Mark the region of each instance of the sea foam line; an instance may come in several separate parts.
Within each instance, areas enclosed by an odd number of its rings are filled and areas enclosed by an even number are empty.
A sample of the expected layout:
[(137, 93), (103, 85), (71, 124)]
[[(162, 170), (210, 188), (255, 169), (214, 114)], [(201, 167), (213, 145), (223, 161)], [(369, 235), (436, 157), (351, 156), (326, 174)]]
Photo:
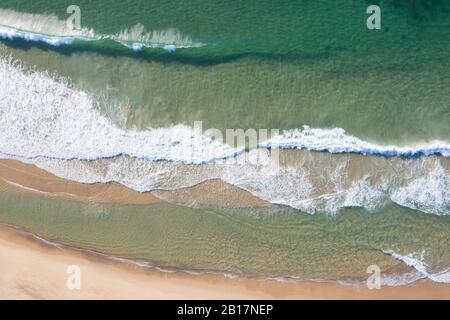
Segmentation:
[[(153, 161), (168, 161), (198, 164), (212, 163), (218, 160), (236, 157), (246, 152), (243, 147), (234, 147), (213, 139), (194, 127), (179, 125), (167, 128), (149, 129), (141, 131), (119, 128), (97, 110), (95, 98), (85, 92), (73, 88), (68, 80), (55, 78), (45, 72), (28, 71), (12, 58), (0, 56), (0, 115), (0, 153), (9, 157), (15, 156), (30, 159), (85, 160), (90, 161), (124, 156)], [(314, 151), (337, 153), (352, 153), (390, 157), (402, 157), (411, 158), (437, 156), (450, 157), (450, 145), (445, 142), (434, 141), (429, 144), (417, 145), (409, 147), (397, 146), (384, 146), (364, 141), (348, 134), (342, 128), (322, 129), (305, 126), (301, 129), (287, 130), (259, 145), (260, 148), (303, 149)]]
[(383, 250), (384, 253), (391, 256), (395, 259), (401, 261), (407, 265), (415, 269), (419, 273), (423, 275), (423, 278), (427, 278), (435, 282), (444, 283), (450, 283), (450, 268), (445, 269), (440, 271), (436, 273), (430, 273), (428, 264), (424, 260), (426, 254), (425, 250), (419, 253), (413, 253), (406, 255), (401, 255), (391, 250)]
[(75, 39), (84, 40), (90, 40), (90, 38), (69, 36), (63, 37), (50, 36), (32, 33), (18, 30), (8, 27), (2, 26), (0, 24), (0, 39), (9, 40), (21, 39), (26, 41), (37, 42), (42, 42), (55, 47), (58, 47), (62, 45), (69, 45), (73, 43)]
[[(178, 125), (167, 128), (149, 129), (140, 131), (120, 128), (98, 110), (96, 98), (83, 91), (74, 88), (67, 79), (58, 79), (45, 72), (27, 70), (14, 59), (0, 56), (0, 158), (14, 158), (27, 159), (42, 166), (43, 160), (83, 160), (90, 161), (117, 158), (117, 163), (112, 166), (108, 181), (115, 181), (138, 191), (150, 191), (156, 188), (151, 177), (155, 170), (143, 171), (143, 166), (149, 166), (155, 161), (173, 162), (198, 165), (211, 163), (219, 171), (218, 178), (244, 189), (264, 200), (293, 207), (306, 212), (315, 212), (317, 206), (334, 213), (337, 208), (352, 206), (376, 208), (389, 192), (392, 199), (401, 205), (427, 212), (447, 215), (450, 195), (447, 191), (450, 177), (447, 170), (438, 163), (434, 171), (403, 186), (392, 185), (388, 188), (372, 186), (369, 179), (355, 183), (329, 200), (323, 198), (311, 204), (309, 200), (314, 188), (306, 173), (298, 168), (274, 170), (270, 162), (261, 166), (243, 165), (219, 166), (218, 159), (236, 157), (247, 152), (242, 148), (234, 148), (207, 135), (193, 127)], [(384, 147), (369, 143), (347, 134), (343, 129), (316, 129), (306, 127), (302, 129), (288, 130), (262, 144), (261, 147), (301, 148), (331, 152), (360, 152), (364, 154), (368, 148), (381, 150), (388, 148), (398, 150), (399, 155), (430, 155), (429, 150), (439, 151), (441, 156), (448, 157), (450, 149), (446, 143), (412, 147)], [(83, 173), (78, 170), (57, 170), (54, 163), (47, 167), (52, 173), (59, 172), (61, 177), (79, 181)], [(147, 160), (137, 166), (135, 174), (130, 172), (129, 163), (122, 157), (128, 157), (134, 160)], [(162, 168), (161, 175), (165, 177), (171, 172), (171, 168)], [(211, 172), (205, 168), (205, 178), (211, 178)], [(428, 157), (424, 157), (418, 160), (441, 160)], [(82, 182), (93, 179), (91, 175)], [(250, 154), (262, 150), (250, 150)]]
[(172, 52), (179, 48), (185, 48), (200, 47), (204, 45), (199, 42), (194, 42), (189, 36), (182, 36), (180, 32), (174, 28), (169, 28), (165, 30), (158, 30), (147, 32), (142, 24), (138, 23), (132, 27), (122, 30), (116, 34), (112, 35), (99, 34), (92, 29), (84, 28), (73, 30), (68, 27), (65, 20), (60, 20), (56, 15), (48, 14), (34, 14), (18, 12), (11, 10), (0, 9), (0, 39), (7, 40), (14, 40), (19, 39), (27, 41), (44, 43), (48, 45), (56, 47), (72, 45), (76, 40), (81, 41), (88, 41), (111, 40), (127, 47), (135, 51), (139, 51), (145, 48), (161, 48), (169, 52)]
[(146, 48), (161, 48), (169, 52), (173, 52), (180, 48), (189, 48), (202, 46), (201, 44), (191, 45), (186, 44), (182, 45), (173, 44), (155, 43), (128, 42), (114, 36), (103, 36), (94, 38), (83, 36), (52, 36), (43, 34), (39, 34), (15, 29), (10, 27), (0, 26), (0, 39), (7, 40), (15, 40), (19, 39), (27, 41), (46, 44), (54, 47), (67, 46), (72, 45), (76, 40), (85, 42), (89, 41), (110, 40), (125, 46), (134, 51), (140, 51)]
[[(296, 149), (317, 152), (327, 152), (333, 154), (354, 154), (380, 156), (388, 158), (399, 157), (407, 159), (414, 159), (423, 157), (440, 156), (446, 158), (450, 158), (450, 148), (443, 145), (436, 147), (428, 147), (426, 146), (414, 148), (399, 147), (390, 147), (386, 151), (381, 145), (379, 149), (375, 148), (369, 149), (354, 147), (338, 147), (331, 145), (318, 146), (314, 144), (310, 145), (300, 142), (292, 144), (273, 144), (269, 142), (261, 144), (258, 148), (271, 150), (269, 149), (291, 150)], [(246, 153), (245, 148), (236, 148), (220, 155), (208, 158), (200, 159), (193, 157), (192, 158), (158, 155), (159, 154), (147, 155), (131, 152), (122, 151), (112, 152), (100, 155), (84, 156), (77, 155), (69, 156), (54, 156), (43, 154), (36, 154), (31, 156), (23, 154), (9, 153), (0, 151), (0, 158), (9, 159), (15, 158), (32, 161), (36, 160), (87, 161), (108, 160), (116, 158), (128, 157), (138, 160), (152, 161), (181, 162), (187, 164), (203, 165), (210, 164), (220, 161), (236, 158)], [(184, 127), (189, 131), (190, 127)], [(224, 146), (225, 150), (230, 147)], [(165, 129), (170, 130), (170, 128)]]
[(304, 149), (312, 151), (335, 153), (354, 153), (364, 155), (372, 155), (388, 157), (416, 158), (436, 155), (446, 157), (450, 157), (450, 144), (440, 141), (435, 141), (425, 144), (417, 144), (414, 146), (392, 146), (394, 145), (385, 146), (373, 143), (367, 142), (346, 133), (345, 129), (339, 128), (324, 129), (318, 128), (312, 128), (303, 125), (303, 129), (297, 129), (287, 130), (263, 144), (263, 146), (269, 148), (292, 149)]
[[(168, 29), (164, 31), (146, 32), (143, 25), (137, 24), (131, 28), (123, 30), (114, 36), (97, 36), (93, 29), (69, 30), (65, 21), (59, 19), (54, 15), (32, 14), (0, 9), (0, 20), (4, 25), (0, 25), (0, 38), (9, 39), (21, 38), (30, 41), (44, 42), (53, 46), (68, 45), (72, 44), (75, 39), (85, 41), (93, 41), (107, 38), (121, 43), (133, 49), (139, 50), (146, 46), (165, 47), (167, 51), (172, 51), (178, 47), (185, 47), (201, 45), (195, 43), (188, 37), (184, 37), (175, 29)], [(350, 153), (391, 157), (414, 158), (432, 156), (450, 157), (450, 142), (435, 141), (407, 146), (386, 146), (362, 140), (347, 133), (341, 128), (332, 128), (322, 129), (305, 126), (301, 129), (284, 130), (280, 135), (260, 144), (259, 148), (302, 149), (319, 152), (340, 153)], [(185, 156), (173, 156), (171, 152), (152, 153), (127, 150), (127, 147), (110, 148), (98, 154), (85, 154), (75, 153), (62, 155), (45, 153), (35, 153), (31, 155), (22, 153), (16, 153), (0, 149), (0, 152), (14, 156), (26, 157), (30, 159), (37, 158), (44, 158), (66, 160), (95, 160), (126, 156), (155, 161), (181, 161), (202, 164), (239, 156), (246, 151), (242, 148), (231, 148), (223, 145), (215, 145), (223, 151), (218, 153), (208, 149), (204, 154), (212, 156), (188, 160)], [(23, 89), (27, 86), (42, 90), (38, 95), (54, 95), (54, 100), (59, 102), (61, 97), (56, 97), (53, 91), (54, 87), (62, 95), (70, 94), (71, 98), (81, 100), (75, 103), (90, 104), (79, 109), (92, 109), (93, 101), (83, 93), (70, 88), (64, 88), (65, 84), (59, 84), (49, 76), (44, 74), (25, 74), (23, 69), (13, 66), (14, 62), (3, 59), (0, 63), (0, 72), (10, 75), (5, 77), (0, 73), (0, 82), (8, 82), (15, 81), (14, 77), (22, 78)], [(121, 130), (115, 128), (93, 110), (85, 110), (87, 115), (97, 118), (97, 122), (103, 127), (109, 127), (114, 136), (126, 136), (132, 140), (141, 140), (151, 135), (167, 138), (181, 134), (195, 135), (192, 128), (176, 126), (172, 128), (147, 130), (146, 132), (134, 132)], [(72, 108), (70, 100), (66, 102), (62, 111), (68, 113), (66, 108)], [(42, 33), (57, 33), (62, 36), (46, 35)], [(76, 119), (69, 119), (72, 115), (66, 119), (68, 124)], [(29, 97), (36, 94), (29, 92), (25, 95)], [(200, 137), (199, 141), (206, 142), (205, 137)], [(12, 86), (13, 92), (19, 83)], [(20, 30), (22, 29), (33, 30), (32, 32)], [(57, 114), (61, 110), (52, 110)], [(9, 87), (3, 84), (2, 89)], [(46, 100), (41, 97), (36, 97), (41, 100)], [(47, 107), (43, 106), (41, 110)]]

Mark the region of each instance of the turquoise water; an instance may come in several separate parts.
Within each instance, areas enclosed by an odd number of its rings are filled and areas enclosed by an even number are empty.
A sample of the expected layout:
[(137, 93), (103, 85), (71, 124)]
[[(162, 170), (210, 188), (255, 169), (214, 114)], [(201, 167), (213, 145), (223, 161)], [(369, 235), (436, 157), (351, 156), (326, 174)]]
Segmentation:
[[(361, 138), (382, 143), (404, 143), (438, 139), (449, 141), (450, 100), (449, 63), (450, 36), (448, 32), (450, 17), (449, 5), (446, 1), (424, 2), (408, 2), (386, 1), (382, 3), (382, 30), (367, 30), (367, 1), (349, 1), (191, 1), (187, 2), (171, 1), (128, 1), (112, 4), (79, 1), (83, 27), (90, 28), (101, 34), (116, 34), (139, 23), (148, 31), (176, 28), (179, 32), (204, 45), (198, 48), (179, 49), (172, 55), (160, 49), (148, 49), (135, 53), (119, 44), (106, 41), (79, 43), (54, 49), (61, 54), (33, 59), (33, 64), (59, 72), (98, 90), (108, 87), (114, 89), (114, 96), (121, 99), (129, 98), (134, 111), (129, 122), (143, 126), (162, 126), (179, 123), (191, 124), (196, 120), (203, 120), (206, 126), (216, 128), (267, 128), (290, 129), (308, 125), (315, 127), (340, 127)], [(61, 20), (66, 18), (67, 1), (2, 1), (0, 7), (24, 12), (56, 14)], [(103, 55), (87, 55), (82, 52), (96, 52)], [(18, 42), (19, 48), (29, 44)]]
[[(274, 204), (269, 208), (225, 209), (218, 206), (200, 207), (194, 200), (181, 205), (126, 206), (87, 204), (22, 197), (0, 192), (0, 222), (20, 226), (54, 241), (169, 268), (207, 270), (263, 277), (293, 277), (305, 279), (364, 279), (368, 265), (378, 264), (387, 275), (410, 273), (411, 278), (427, 277), (440, 282), (449, 282), (450, 142), (450, 3), (446, 1), (375, 1), (382, 9), (382, 30), (367, 30), (367, 0), (331, 1), (237, 1), (198, 0), (184, 1), (78, 1), (84, 35), (68, 34), (65, 29), (66, 9), (71, 1), (0, 1), (0, 158), (13, 158), (35, 164), (59, 176), (85, 183), (120, 183), (138, 191), (183, 189), (211, 179), (220, 179)], [(270, 166), (238, 165), (225, 166), (214, 160), (234, 152), (204, 136), (192, 143), (195, 133), (190, 128), (195, 121), (202, 121), (204, 129), (272, 129), (289, 130), (277, 139), (288, 148), (319, 150), (324, 152), (281, 151), (282, 167), (278, 172)], [(43, 43), (50, 36), (69, 41), (64, 45)], [(130, 49), (136, 43), (147, 47)], [(204, 152), (190, 154), (196, 147)], [(23, 40), (31, 35), (38, 41)], [(88, 33), (90, 42), (81, 38)]]

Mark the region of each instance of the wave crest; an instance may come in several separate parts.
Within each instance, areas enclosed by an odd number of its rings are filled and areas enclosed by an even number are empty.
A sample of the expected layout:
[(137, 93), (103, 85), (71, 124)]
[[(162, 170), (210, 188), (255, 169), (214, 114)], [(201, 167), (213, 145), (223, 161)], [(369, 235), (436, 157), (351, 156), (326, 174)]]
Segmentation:
[(267, 147), (289, 149), (306, 149), (312, 151), (324, 151), (334, 153), (356, 153), (366, 155), (375, 155), (387, 157), (402, 157), (411, 158), (424, 156), (439, 155), (446, 157), (450, 157), (450, 147), (449, 143), (441, 141), (434, 141), (423, 144), (418, 144), (414, 146), (386, 146), (368, 142), (348, 134), (341, 128), (324, 129), (318, 128), (311, 128), (305, 125), (302, 129), (285, 130), (283, 134), (275, 137), (263, 145)]
[(413, 268), (417, 271), (417, 275), (415, 280), (419, 280), (421, 278), (427, 278), (435, 282), (444, 283), (450, 283), (450, 268), (445, 269), (435, 272), (431, 271), (429, 265), (425, 261), (426, 251), (418, 252), (414, 252), (407, 255), (402, 255), (395, 252), (391, 250), (383, 250), (384, 253), (391, 256), (397, 260), (404, 262), (407, 265)]
[(170, 52), (180, 48), (200, 47), (204, 45), (199, 42), (195, 42), (188, 36), (183, 36), (180, 31), (174, 28), (169, 28), (165, 30), (146, 31), (143, 25), (139, 23), (130, 28), (126, 28), (113, 35), (109, 35), (98, 33), (94, 29), (84, 27), (79, 30), (69, 28), (65, 20), (60, 20), (56, 15), (48, 14), (34, 14), (18, 12), (12, 10), (0, 9), (0, 39), (22, 39), (27, 41), (42, 42), (52, 46), (71, 45), (75, 40), (84, 41), (95, 41), (108, 39), (119, 43), (135, 51), (141, 50), (144, 48), (162, 48)]
[[(337, 151), (345, 153), (343, 146), (351, 146), (353, 151), (365, 149), (369, 144), (372, 149), (383, 150), (387, 147), (371, 144), (346, 134), (342, 129), (316, 129), (307, 127), (286, 132), (262, 144), (260, 148), (246, 152), (243, 148), (235, 149), (185, 125), (141, 131), (121, 129), (115, 125), (98, 110), (95, 98), (86, 93), (71, 86), (67, 80), (55, 78), (44, 72), (30, 72), (10, 58), (0, 57), (0, 157), (17, 159), (35, 164), (62, 177), (87, 183), (115, 181), (138, 191), (148, 191), (162, 189), (174, 189), (188, 187), (209, 179), (220, 179), (250, 192), (259, 198), (278, 204), (286, 205), (311, 213), (323, 211), (333, 214), (346, 207), (361, 207), (371, 210), (377, 209), (388, 199), (407, 207), (424, 212), (438, 214), (450, 214), (449, 174), (444, 151), (444, 157), (366, 157), (352, 158), (347, 154), (343, 157), (320, 157)], [(293, 150), (294, 165), (282, 162), (278, 168), (268, 155), (275, 144), (288, 149), (302, 148), (315, 150), (320, 146), (328, 146), (323, 153), (310, 153), (304, 163), (298, 163), (299, 150)], [(217, 160), (239, 158), (256, 155), (267, 160), (256, 164), (238, 161), (234, 164), (225, 163)], [(429, 150), (427, 144), (416, 148), (388, 147), (404, 155), (403, 150)], [(448, 149), (447, 145), (440, 146)]]
[[(55, 14), (36, 14), (17, 12), (13, 10), (5, 9), (0, 9), (0, 26), (11, 30), (21, 31), (28, 34), (37, 36), (39, 34), (57, 38), (66, 37), (80, 37), (95, 38), (96, 36), (93, 29), (86, 28), (82, 28), (79, 30), (68, 28), (66, 20), (60, 20)], [(10, 36), (13, 36), (12, 32)]]
[(174, 45), (178, 48), (189, 48), (202, 46), (202, 43), (195, 43), (190, 37), (182, 35), (179, 30), (173, 28), (169, 28), (165, 30), (158, 30), (150, 32), (147, 32), (142, 24), (139, 23), (128, 29), (128, 27), (110, 38), (116, 40), (133, 49), (145, 47), (151, 47), (155, 48), (160, 47), (170, 49), (168, 46)]

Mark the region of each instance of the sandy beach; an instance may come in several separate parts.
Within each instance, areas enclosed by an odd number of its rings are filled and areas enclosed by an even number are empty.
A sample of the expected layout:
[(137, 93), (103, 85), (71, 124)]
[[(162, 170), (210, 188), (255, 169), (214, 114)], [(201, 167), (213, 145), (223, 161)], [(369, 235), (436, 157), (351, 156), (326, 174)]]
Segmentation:
[[(181, 272), (164, 272), (154, 269), (138, 267), (126, 262), (118, 262), (76, 250), (51, 246), (26, 233), (4, 226), (0, 226), (0, 299), (450, 299), (450, 286), (423, 280), (412, 285), (397, 287), (383, 287), (379, 290), (370, 290), (363, 286), (351, 286), (332, 283), (302, 282), (280, 282), (273, 280), (231, 279), (212, 274), (194, 275)], [(69, 266), (80, 266), (80, 290), (71, 290), (67, 288), (67, 282), (70, 276), (67, 272)]]
[(427, 299), (450, 300), (450, 58), (450, 1), (340, 1), (338, 5), (330, 1), (183, 1), (169, 0), (81, 1), (72, 4), (51, 0), (26, 1), (4, 0), (0, 2), (0, 300), (144, 299), (243, 300), (281, 299), (404, 300)]
[[(336, 283), (318, 282), (283, 282), (279, 281), (237, 278), (232, 279), (216, 274), (207, 274), (195, 275), (184, 272), (165, 272), (157, 269), (140, 267), (128, 262), (120, 262), (77, 249), (52, 245), (28, 233), (6, 226), (0, 226), (0, 299), (450, 299), (450, 285), (440, 284), (429, 281), (420, 281), (408, 286), (392, 287), (383, 287), (379, 290), (369, 290), (363, 285), (341, 285)], [(119, 203), (150, 204), (163, 201), (151, 193), (140, 193), (116, 184), (83, 184), (59, 178), (34, 166), (16, 161), (0, 161), (0, 192), (16, 192), (29, 196), (55, 197), (69, 200)], [(237, 206), (254, 205), (265, 205), (265, 203), (239, 189), (230, 187), (219, 181), (212, 181), (181, 192), (175, 196), (165, 197), (177, 201), (183, 201), (183, 194), (188, 194), (190, 199), (197, 197), (201, 201), (207, 190), (216, 190), (206, 203), (212, 201), (232, 203)], [(67, 272), (68, 266), (80, 266), (81, 276), (81, 290), (69, 290), (66, 284), (69, 276)]]

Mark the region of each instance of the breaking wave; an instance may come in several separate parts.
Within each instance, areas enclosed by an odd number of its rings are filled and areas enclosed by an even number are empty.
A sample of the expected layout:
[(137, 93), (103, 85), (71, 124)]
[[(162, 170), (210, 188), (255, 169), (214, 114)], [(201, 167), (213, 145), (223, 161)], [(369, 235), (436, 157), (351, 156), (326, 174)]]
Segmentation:
[[(62, 177), (86, 183), (103, 182), (117, 182), (139, 191), (170, 190), (192, 186), (208, 179), (220, 179), (250, 192), (260, 198), (276, 204), (287, 205), (309, 213), (324, 211), (333, 214), (346, 207), (362, 207), (372, 211), (378, 208), (388, 199), (400, 205), (424, 212), (441, 215), (450, 214), (450, 176), (448, 168), (449, 144), (444, 142), (436, 142), (408, 147), (384, 146), (367, 142), (347, 134), (343, 129), (318, 129), (306, 127), (287, 131), (262, 143), (259, 148), (247, 152), (242, 148), (235, 148), (216, 140), (193, 127), (178, 125), (168, 128), (148, 129), (143, 131), (120, 128), (100, 112), (96, 99), (87, 93), (74, 88), (67, 79), (57, 79), (45, 72), (28, 71), (10, 57), (0, 57), (0, 157), (17, 159), (35, 164)], [(270, 155), (275, 147), (285, 149), (321, 151), (326, 154), (342, 153), (345, 158), (328, 159), (321, 165), (318, 156), (310, 155), (309, 164), (297, 165), (279, 164)], [(384, 156), (375, 158), (373, 167), (363, 167), (368, 160), (360, 164), (361, 168), (353, 168), (355, 161), (350, 159), (348, 153)], [(264, 161), (256, 162), (238, 161), (256, 156)]]
[(126, 28), (113, 35), (109, 35), (97, 33), (94, 29), (84, 27), (77, 30), (68, 26), (65, 20), (60, 20), (56, 15), (50, 14), (37, 14), (23, 13), (5, 9), (0, 9), (0, 39), (14, 40), (19, 39), (35, 42), (40, 42), (57, 47), (64, 45), (70, 45), (76, 41), (88, 41), (109, 40), (117, 42), (135, 51), (141, 50), (144, 48), (161, 48), (167, 51), (172, 52), (179, 48), (201, 47), (203, 44), (199, 42), (195, 42), (188, 36), (183, 36), (176, 28), (171, 28), (164, 30), (146, 31), (143, 25), (139, 23), (130, 28)]
[[(431, 271), (429, 265), (425, 261), (426, 252), (424, 251), (411, 253), (407, 255), (401, 255), (391, 250), (385, 250), (384, 253), (391, 256), (396, 259), (415, 269), (416, 271), (413, 276), (410, 276), (410, 283), (420, 279), (427, 278), (435, 282), (444, 283), (450, 283), (450, 268), (449, 268), (435, 272)], [(386, 284), (394, 285), (398, 285), (397, 283), (393, 283), (387, 282)]]

